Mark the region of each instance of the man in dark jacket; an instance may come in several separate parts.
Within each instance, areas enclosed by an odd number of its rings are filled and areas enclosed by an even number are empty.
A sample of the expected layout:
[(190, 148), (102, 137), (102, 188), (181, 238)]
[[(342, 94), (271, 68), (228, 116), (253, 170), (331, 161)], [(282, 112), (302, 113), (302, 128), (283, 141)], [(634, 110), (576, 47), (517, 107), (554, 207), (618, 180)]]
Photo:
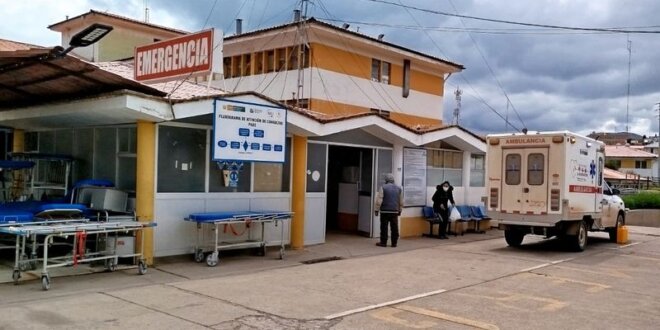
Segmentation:
[(392, 174), (385, 174), (385, 184), (380, 188), (376, 199), (375, 208), (375, 215), (378, 216), (380, 211), (380, 242), (375, 245), (383, 247), (387, 247), (388, 233), (388, 223), (391, 231), (391, 246), (396, 247), (399, 236), (398, 223), (398, 216), (401, 214), (403, 202), (402, 188), (394, 184), (394, 178)]
[(448, 181), (446, 181), (436, 187), (436, 191), (432, 197), (434, 213), (435, 212), (440, 215), (442, 223), (439, 227), (439, 238), (446, 239), (447, 228), (449, 225), (449, 207), (448, 202), (451, 202), (452, 205), (455, 205), (453, 194), (453, 188)]

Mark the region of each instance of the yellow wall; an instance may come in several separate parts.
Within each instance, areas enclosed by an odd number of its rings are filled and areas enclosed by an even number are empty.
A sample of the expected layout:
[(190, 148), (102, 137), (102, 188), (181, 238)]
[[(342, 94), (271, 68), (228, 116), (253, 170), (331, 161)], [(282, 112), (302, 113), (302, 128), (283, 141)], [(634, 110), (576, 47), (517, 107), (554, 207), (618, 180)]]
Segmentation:
[(109, 34), (100, 41), (98, 48), (99, 48), (96, 61), (110, 61), (134, 57), (134, 47), (149, 44), (154, 42), (154, 37), (143, 35), (145, 34), (137, 34), (133, 32), (122, 29), (116, 29)]
[(24, 152), (25, 140), (25, 131), (21, 129), (17, 129), (13, 131), (13, 139), (12, 152)]
[(316, 67), (335, 72), (347, 74), (356, 77), (367, 79), (371, 79), (371, 58), (362, 56), (321, 44), (313, 43), (310, 46), (312, 54), (312, 65)]
[(635, 160), (633, 159), (622, 159), (621, 162), (621, 168), (635, 168)]
[[(312, 65), (316, 67), (365, 79), (371, 79), (371, 68), (372, 58), (356, 54), (343, 50), (325, 45), (316, 43), (311, 43), (312, 57)], [(419, 71), (411, 70), (411, 77), (410, 86), (411, 90), (442, 96), (444, 92), (444, 81), (442, 77), (433, 75)], [(391, 63), (391, 69), (390, 82), (392, 86), (403, 87), (403, 58), (400, 63)]]
[(424, 233), (428, 233), (429, 229), (429, 225), (427, 221), (425, 221), (423, 217), (400, 217), (400, 235), (402, 238), (409, 237), (413, 237), (420, 236)]

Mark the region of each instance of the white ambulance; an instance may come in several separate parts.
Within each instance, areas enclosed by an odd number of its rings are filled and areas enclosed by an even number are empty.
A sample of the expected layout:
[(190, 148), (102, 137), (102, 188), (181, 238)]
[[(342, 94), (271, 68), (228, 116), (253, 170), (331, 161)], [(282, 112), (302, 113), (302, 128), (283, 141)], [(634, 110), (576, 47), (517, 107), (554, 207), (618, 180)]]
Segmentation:
[(557, 236), (569, 244), (571, 248), (577, 251), (583, 251), (587, 243), (587, 231), (609, 231), (610, 240), (616, 241), (617, 229), (625, 223), (625, 207), (616, 189), (611, 189), (603, 179), (604, 155), (604, 143), (566, 131), (559, 132), (543, 132), (487, 135), (487, 190), (486, 203), (491, 217), (499, 222), (499, 228), (505, 230), (505, 238), (508, 245), (516, 247), (521, 245), (525, 235), (530, 234), (542, 235), (548, 237)]

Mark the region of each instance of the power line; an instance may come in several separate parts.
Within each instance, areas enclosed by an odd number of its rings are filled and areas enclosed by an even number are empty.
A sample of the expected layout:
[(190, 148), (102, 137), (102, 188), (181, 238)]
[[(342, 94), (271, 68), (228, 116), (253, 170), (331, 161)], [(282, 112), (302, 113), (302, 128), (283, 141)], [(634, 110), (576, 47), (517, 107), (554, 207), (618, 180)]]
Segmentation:
[[(504, 120), (506, 124), (514, 128), (518, 131), (520, 131), (519, 129), (508, 121), (508, 118), (503, 116), (483, 98), (470, 82), (464, 74), (458, 74), (465, 82), (473, 92), (476, 95), (469, 95), (471, 96), (479, 101), (483, 104), (490, 110), (503, 120)], [(427, 32), (429, 31), (424, 30), (425, 34), (438, 51), (444, 58), (449, 58), (442, 50), (438, 44), (432, 36)], [(411, 11), (406, 8), (406, 11), (413, 20), (419, 27), (421, 24), (413, 14)], [(455, 87), (458, 88), (458, 86)]]
[(505, 20), (495, 19), (473, 16), (456, 14), (413, 6), (398, 3), (384, 0), (363, 0), (372, 2), (386, 4), (394, 6), (406, 8), (428, 13), (445, 16), (462, 18), (496, 23), (535, 27), (567, 30), (582, 31), (609, 32), (616, 33), (628, 33), (651, 34), (660, 34), (660, 30), (633, 30), (614, 28), (581, 27), (542, 24)]
[(335, 22), (348, 23), (358, 25), (373, 26), (400, 29), (422, 31), (432, 31), (458, 33), (462, 33), (468, 31), (474, 33), (483, 34), (506, 35), (601, 35), (618, 34), (618, 32), (579, 31), (557, 31), (556, 29), (540, 28), (489, 28), (467, 27), (452, 27), (430, 26), (418, 26), (399, 24), (394, 24), (338, 19), (326, 17), (316, 17), (317, 19), (330, 22)]
[[(492, 68), (483, 52), (474, 38), (468, 31), (467, 33), (488, 69), (491, 74), (497, 83), (497, 84), (504, 95), (508, 103), (511, 107), (523, 126), (526, 127), (525, 123), (518, 112), (513, 103), (510, 99), (508, 94)], [(459, 13), (454, 5), (452, 0), (448, 0), (450, 4), (456, 13)], [(465, 24), (462, 18), (459, 19), (461, 23), (465, 28)]]

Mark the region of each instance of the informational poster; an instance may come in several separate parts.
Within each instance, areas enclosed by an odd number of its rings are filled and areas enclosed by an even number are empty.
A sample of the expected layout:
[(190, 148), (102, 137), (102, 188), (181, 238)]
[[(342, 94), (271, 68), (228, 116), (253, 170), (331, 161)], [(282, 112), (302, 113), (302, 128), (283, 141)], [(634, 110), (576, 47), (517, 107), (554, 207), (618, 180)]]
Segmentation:
[(426, 177), (427, 151), (423, 149), (404, 148), (403, 159), (403, 184), (404, 206), (422, 206), (426, 205), (427, 188)]
[(216, 99), (215, 104), (213, 134), (214, 138), (213, 157), (214, 161), (232, 160), (236, 161), (285, 162), (286, 130), (286, 109), (270, 105)]

